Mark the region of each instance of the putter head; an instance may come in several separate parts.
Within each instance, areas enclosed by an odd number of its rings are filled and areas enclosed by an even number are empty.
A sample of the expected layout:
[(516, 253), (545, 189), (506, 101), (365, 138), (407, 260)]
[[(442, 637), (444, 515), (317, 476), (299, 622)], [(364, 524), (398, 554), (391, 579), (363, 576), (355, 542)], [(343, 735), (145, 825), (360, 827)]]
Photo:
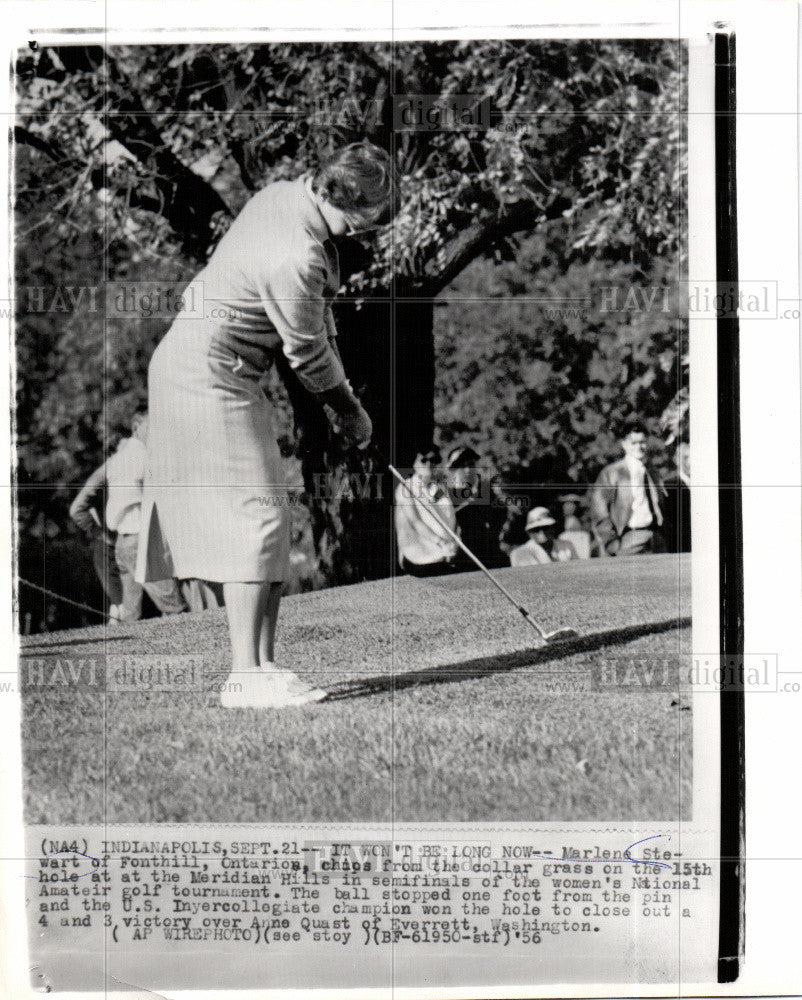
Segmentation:
[(579, 634), (575, 628), (565, 627), (544, 635), (544, 640), (550, 644), (558, 643), (578, 636)]

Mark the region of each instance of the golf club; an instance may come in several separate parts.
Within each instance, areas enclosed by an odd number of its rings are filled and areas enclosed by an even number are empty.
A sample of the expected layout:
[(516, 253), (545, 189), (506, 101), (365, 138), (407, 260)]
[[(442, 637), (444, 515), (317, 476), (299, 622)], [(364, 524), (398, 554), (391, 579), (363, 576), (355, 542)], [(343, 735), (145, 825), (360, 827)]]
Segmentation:
[[(431, 515), (441, 527), (447, 533), (493, 584), (510, 602), (537, 632), (542, 640), (547, 643), (556, 643), (578, 636), (578, 632), (574, 628), (566, 627), (548, 633), (498, 580), (491, 573), (471, 550), (466, 546), (462, 540), (440, 517), (435, 510), (426, 507), (426, 513)], [(371, 448), (378, 462), (387, 468), (393, 476), (402, 486), (407, 494), (413, 501), (418, 502), (407, 486), (406, 481), (398, 470), (380, 454), (374, 444)]]

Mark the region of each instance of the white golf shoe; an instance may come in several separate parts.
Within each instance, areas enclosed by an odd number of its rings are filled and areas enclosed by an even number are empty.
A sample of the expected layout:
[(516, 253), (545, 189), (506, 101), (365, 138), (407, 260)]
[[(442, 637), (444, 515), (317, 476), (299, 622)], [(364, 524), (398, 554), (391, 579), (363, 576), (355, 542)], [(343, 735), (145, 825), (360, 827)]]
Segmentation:
[(279, 670), (270, 665), (259, 670), (232, 672), (220, 691), (221, 703), (224, 708), (281, 708), (296, 707), (320, 701), (327, 697), (328, 692), (307, 684), (293, 672), (285, 670)]

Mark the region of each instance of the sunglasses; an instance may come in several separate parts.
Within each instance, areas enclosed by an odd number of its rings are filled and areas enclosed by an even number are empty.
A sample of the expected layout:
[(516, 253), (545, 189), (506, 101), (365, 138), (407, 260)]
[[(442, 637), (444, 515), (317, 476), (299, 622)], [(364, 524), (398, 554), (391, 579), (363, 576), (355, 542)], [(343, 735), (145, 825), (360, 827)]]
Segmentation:
[(360, 215), (359, 212), (350, 213), (344, 211), (345, 218), (348, 226), (345, 235), (351, 237), (369, 234), (384, 228), (392, 221), (388, 219), (382, 219), (381, 214), (376, 221), (367, 222), (364, 215)]
[(357, 228), (353, 226), (349, 222), (349, 226), (344, 235), (348, 237), (355, 237), (373, 233), (379, 230), (382, 226), (378, 224), (374, 224)]

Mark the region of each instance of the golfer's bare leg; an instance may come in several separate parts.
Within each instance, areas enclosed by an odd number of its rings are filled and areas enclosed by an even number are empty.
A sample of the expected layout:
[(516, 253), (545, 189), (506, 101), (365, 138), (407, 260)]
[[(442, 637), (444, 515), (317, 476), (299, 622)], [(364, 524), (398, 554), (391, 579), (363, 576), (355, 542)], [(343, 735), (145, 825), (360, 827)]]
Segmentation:
[(260, 663), (260, 651), (272, 651), (274, 647), (281, 584), (250, 582), (229, 582), (224, 584), (224, 596), (228, 619), (232, 651), (232, 672), (221, 693), (221, 701), (224, 707), (278, 708), (304, 704), (325, 697), (325, 693), (311, 688), (290, 672), (277, 670), (273, 662), (266, 660)]
[(287, 700), (287, 707), (322, 700), (327, 692), (306, 683), (293, 672), (283, 668), (275, 662), (275, 640), (282, 585), (280, 582), (268, 584), (263, 593), (265, 599), (259, 647), (259, 661), (263, 670), (271, 674), (279, 688), (283, 687)]
[(271, 707), (284, 702), (277, 697), (278, 692), (273, 674), (261, 670), (259, 662), (259, 649), (266, 599), (269, 584), (257, 582), (227, 582), (223, 585), (226, 610), (228, 620), (232, 653), (231, 673), (221, 691), (221, 704), (227, 708), (258, 708)]
[(262, 664), (275, 663), (275, 641), (282, 586), (280, 582), (268, 583), (263, 592), (264, 602), (259, 647), (259, 662)]
[(257, 670), (259, 665), (259, 643), (261, 632), (264, 601), (263, 591), (267, 588), (267, 584), (256, 582), (225, 582), (223, 586), (232, 652), (232, 670), (236, 672)]

